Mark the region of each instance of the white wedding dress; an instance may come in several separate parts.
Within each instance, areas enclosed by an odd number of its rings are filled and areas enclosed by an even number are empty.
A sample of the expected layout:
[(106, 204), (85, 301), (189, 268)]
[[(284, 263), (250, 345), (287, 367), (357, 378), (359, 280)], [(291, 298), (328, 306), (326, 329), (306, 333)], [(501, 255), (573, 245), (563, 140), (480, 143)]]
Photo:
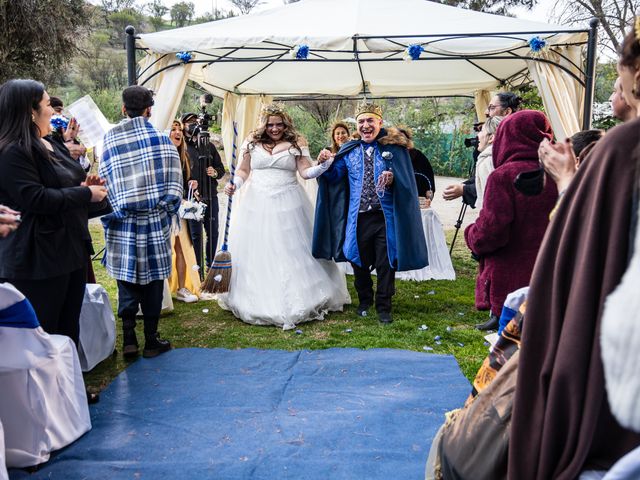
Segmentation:
[[(219, 304), (245, 322), (257, 325), (275, 325), (289, 330), (302, 322), (323, 319), (327, 311), (341, 311), (344, 305), (351, 302), (344, 275), (334, 262), (313, 258), (311, 251), (314, 211), (306, 192), (297, 179), (296, 156), (287, 150), (271, 154), (258, 144), (251, 150), (251, 176), (233, 198), (232, 213), (228, 246), (233, 264), (229, 293), (219, 297)], [(303, 155), (308, 157), (307, 149), (303, 148)]]

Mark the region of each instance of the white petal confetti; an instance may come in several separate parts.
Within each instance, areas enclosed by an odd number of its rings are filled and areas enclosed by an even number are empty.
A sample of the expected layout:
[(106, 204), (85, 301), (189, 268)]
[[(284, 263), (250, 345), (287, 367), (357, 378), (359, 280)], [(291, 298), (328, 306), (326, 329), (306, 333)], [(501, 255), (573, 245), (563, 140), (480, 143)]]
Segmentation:
[(222, 279), (222, 275), (220, 274), (219, 274), (215, 276), (214, 277), (215, 282), (219, 283)]
[(200, 269), (201, 268), (197, 265), (193, 265), (192, 268), (193, 271), (199, 271)]
[(206, 309), (206, 308), (201, 311), (206, 314), (207, 313), (209, 313), (209, 309)]
[(428, 346), (424, 346), (423, 349), (425, 351), (433, 351), (433, 348)]

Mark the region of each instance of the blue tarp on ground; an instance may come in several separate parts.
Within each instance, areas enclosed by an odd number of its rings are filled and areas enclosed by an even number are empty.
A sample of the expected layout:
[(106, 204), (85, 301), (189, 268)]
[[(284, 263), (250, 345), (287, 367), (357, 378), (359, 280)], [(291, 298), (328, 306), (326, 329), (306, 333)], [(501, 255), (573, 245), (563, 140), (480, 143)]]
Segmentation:
[(448, 410), (461, 406), (471, 389), (453, 357), (390, 349), (337, 349), (303, 351), (200, 349), (175, 349), (155, 359), (138, 361), (118, 376), (102, 394), (100, 402), (91, 408), (92, 430), (74, 444), (60, 452), (34, 474), (13, 470), (10, 479), (223, 479), (296, 479), (403, 480), (424, 478), (424, 466), (431, 441)]

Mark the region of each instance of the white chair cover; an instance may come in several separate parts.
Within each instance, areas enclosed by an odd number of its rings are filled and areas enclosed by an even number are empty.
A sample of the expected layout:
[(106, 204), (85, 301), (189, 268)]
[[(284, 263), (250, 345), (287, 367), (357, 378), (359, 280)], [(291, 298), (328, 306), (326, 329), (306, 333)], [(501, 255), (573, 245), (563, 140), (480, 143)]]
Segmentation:
[(4, 435), (2, 423), (0, 420), (0, 480), (8, 480), (8, 473), (6, 467), (5, 454)]
[[(451, 260), (447, 246), (442, 223), (436, 212), (431, 208), (421, 209), (422, 224), (428, 251), (428, 255), (429, 265), (419, 270), (414, 270), (396, 273), (396, 278), (403, 280), (421, 281), (432, 280), (455, 280), (456, 276)], [(341, 270), (346, 274), (353, 275), (353, 270), (351, 266), (348, 262), (338, 264)]]
[[(11, 284), (0, 284), (0, 393), (0, 420), (3, 425), (7, 467), (26, 467), (36, 465), (47, 461), (52, 451), (65, 447), (91, 429), (85, 387), (75, 346), (72, 340), (65, 336), (48, 334), (28, 321), (20, 323), (21, 306), (25, 317), (30, 315), (35, 322), (35, 314), (23, 296)], [(19, 315), (1, 315), (10, 310)]]
[(404, 280), (423, 281), (432, 279), (439, 280), (455, 280), (456, 276), (451, 260), (445, 237), (442, 223), (434, 208), (421, 209), (423, 229), (427, 246), (429, 265), (419, 270), (415, 270), (397, 273), (396, 278)]
[(110, 301), (106, 291), (100, 284), (87, 284), (80, 316), (80, 339), (78, 349), (80, 364), (84, 372), (89, 371), (102, 361), (110, 356), (114, 352), (116, 338), (115, 319)]

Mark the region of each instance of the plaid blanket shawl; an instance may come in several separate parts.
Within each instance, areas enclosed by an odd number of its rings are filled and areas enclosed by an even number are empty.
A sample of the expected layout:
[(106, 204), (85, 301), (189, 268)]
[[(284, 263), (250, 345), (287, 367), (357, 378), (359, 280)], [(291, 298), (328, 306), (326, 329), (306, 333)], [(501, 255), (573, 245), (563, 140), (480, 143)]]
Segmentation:
[(144, 285), (153, 281), (167, 278), (172, 270), (170, 237), (172, 220), (176, 218), (183, 192), (182, 175), (178, 152), (166, 134), (161, 133), (142, 116), (121, 122), (104, 136), (104, 150), (99, 169), (100, 176), (106, 180), (113, 212), (102, 218), (105, 234), (106, 251), (103, 260), (109, 274), (116, 279)]

